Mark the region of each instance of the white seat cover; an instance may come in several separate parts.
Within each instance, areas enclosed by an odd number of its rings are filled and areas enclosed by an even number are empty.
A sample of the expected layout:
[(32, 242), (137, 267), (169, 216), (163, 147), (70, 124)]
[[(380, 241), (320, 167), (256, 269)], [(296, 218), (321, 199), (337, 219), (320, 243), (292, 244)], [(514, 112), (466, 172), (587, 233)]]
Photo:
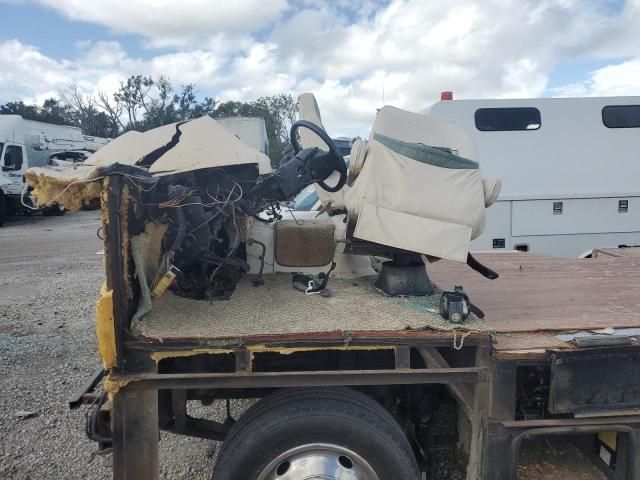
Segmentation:
[(358, 176), (344, 198), (350, 221), (356, 220), (354, 237), (364, 240), (441, 258), (466, 262), (470, 241), (480, 235), (484, 228), (485, 193), (476, 158), (477, 154), (473, 141), (463, 130), (453, 124), (392, 107), (384, 107), (378, 114), (368, 142), (364, 163)]

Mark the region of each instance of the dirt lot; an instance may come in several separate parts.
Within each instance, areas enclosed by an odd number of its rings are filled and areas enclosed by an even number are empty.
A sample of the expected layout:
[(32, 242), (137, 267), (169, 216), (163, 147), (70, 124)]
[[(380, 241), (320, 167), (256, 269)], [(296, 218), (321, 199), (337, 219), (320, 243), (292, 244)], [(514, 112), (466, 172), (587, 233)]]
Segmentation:
[[(102, 244), (95, 234), (100, 221), (98, 212), (82, 212), (62, 217), (46, 217), (38, 216), (9, 219), (0, 232), (0, 419), (0, 479), (62, 478), (67, 479), (111, 479), (110, 458), (94, 457), (95, 445), (84, 436), (84, 411), (69, 412), (65, 402), (99, 366), (94, 333), (94, 306), (102, 279), (102, 256), (95, 253), (102, 249)], [(211, 479), (213, 458), (207, 455), (211, 442), (164, 433), (161, 445), (162, 477)], [(33, 417), (20, 420), (19, 412), (32, 412)], [(215, 417), (218, 411), (209, 411), (209, 416)]]
[[(94, 456), (95, 445), (84, 436), (84, 416), (82, 411), (68, 412), (66, 401), (100, 365), (97, 357), (93, 325), (95, 301), (102, 281), (101, 256), (102, 243), (95, 235), (99, 225), (99, 212), (82, 212), (64, 217), (31, 217), (10, 219), (0, 231), (0, 439), (0, 478), (23, 479), (102, 479), (110, 478), (109, 458)], [(215, 443), (163, 433), (161, 445), (162, 478), (210, 479), (215, 454)], [(576, 449), (544, 444), (523, 455), (525, 463), (520, 470), (522, 479), (549, 480), (570, 478), (603, 479), (596, 470), (584, 467), (585, 459)], [(222, 416), (222, 409), (211, 408), (200, 412), (213, 419)], [(569, 469), (559, 467), (560, 459), (571, 459)]]

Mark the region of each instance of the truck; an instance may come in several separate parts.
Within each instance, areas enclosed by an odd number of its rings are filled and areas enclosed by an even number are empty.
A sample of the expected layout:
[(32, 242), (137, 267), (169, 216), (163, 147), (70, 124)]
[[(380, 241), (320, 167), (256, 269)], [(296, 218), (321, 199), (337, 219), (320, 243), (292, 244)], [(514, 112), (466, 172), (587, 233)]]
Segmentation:
[[(28, 208), (22, 204), (30, 202), (28, 195), (22, 195), (25, 186), (24, 179), (24, 173), (29, 167), (46, 166), (51, 153), (68, 150), (85, 150), (89, 152), (95, 152), (110, 140), (105, 138), (84, 135), (79, 127), (49, 124), (42, 122), (24, 119), (19, 115), (0, 115), (0, 227), (7, 215), (28, 211)], [(46, 214), (53, 214), (60, 215), (64, 213), (64, 207), (57, 205), (53, 205), (42, 211)]]
[(502, 177), (504, 187), (496, 204), (487, 213), (487, 227), (483, 235), (474, 242), (473, 248), (478, 251), (522, 250), (547, 255), (576, 257), (590, 254), (592, 248), (611, 248), (640, 245), (640, 193), (635, 179), (640, 175), (637, 153), (640, 146), (640, 96), (611, 97), (454, 100), (452, 92), (443, 92), (440, 100), (422, 113), (462, 126), (472, 137), (482, 159), (481, 168), (485, 175)]
[[(470, 240), (481, 234), (482, 212), (496, 192), (479, 177), (473, 143), (462, 128), (426, 116), (386, 107), (379, 112), (361, 160), (349, 176), (337, 147), (305, 107), (290, 134), (295, 155), (274, 171), (266, 158), (209, 117), (119, 139), (95, 154), (96, 171), (83, 180), (101, 185), (105, 280), (96, 307), (96, 328), (101, 367), (70, 401), (70, 408), (88, 405), (86, 432), (102, 452), (112, 452), (114, 479), (158, 479), (160, 430), (222, 443), (212, 475), (215, 480), (301, 479), (415, 480), (437, 478), (444, 459), (455, 465), (455, 479), (514, 480), (522, 473), (518, 462), (532, 439), (565, 438), (583, 452), (582, 478), (640, 479), (640, 259), (638, 249), (602, 249), (592, 258), (561, 259), (524, 252), (468, 254)], [(319, 212), (316, 218), (288, 219), (277, 213), (283, 203), (314, 183), (332, 194), (344, 192), (345, 209)], [(406, 191), (412, 181), (428, 185), (419, 194), (430, 198), (423, 204), (389, 192)], [(193, 405), (226, 405), (226, 418), (211, 419)], [(253, 404), (240, 415), (232, 416), (229, 402), (249, 399)], [(389, 259), (377, 272), (362, 265), (371, 255)], [(462, 224), (471, 209), (477, 213), (476, 224)], [(77, 179), (66, 194), (82, 195)]]

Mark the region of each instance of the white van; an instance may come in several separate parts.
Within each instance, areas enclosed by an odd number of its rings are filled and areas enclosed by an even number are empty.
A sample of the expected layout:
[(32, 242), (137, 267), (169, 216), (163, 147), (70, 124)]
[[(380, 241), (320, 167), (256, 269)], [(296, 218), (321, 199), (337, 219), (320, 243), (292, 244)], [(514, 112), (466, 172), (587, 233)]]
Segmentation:
[(640, 245), (640, 97), (604, 97), (600, 98), (546, 98), (507, 100), (442, 100), (422, 113), (458, 124), (470, 133), (477, 147), (483, 177), (500, 177), (504, 183), (498, 201), (486, 211), (487, 225), (483, 235), (472, 243), (473, 250), (520, 250), (558, 256), (575, 257), (585, 255), (594, 248)]

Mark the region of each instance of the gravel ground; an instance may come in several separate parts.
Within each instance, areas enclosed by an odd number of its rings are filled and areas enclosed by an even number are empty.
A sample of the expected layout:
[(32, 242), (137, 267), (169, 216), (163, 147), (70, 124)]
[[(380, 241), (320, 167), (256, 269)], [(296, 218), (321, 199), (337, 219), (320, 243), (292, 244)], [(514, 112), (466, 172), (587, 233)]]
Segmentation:
[[(99, 212), (82, 212), (62, 217), (21, 217), (10, 219), (0, 231), (0, 416), (0, 478), (5, 479), (104, 479), (111, 478), (110, 458), (95, 456), (96, 445), (84, 436), (84, 410), (69, 412), (66, 402), (101, 364), (97, 356), (94, 329), (94, 306), (103, 277), (102, 256), (96, 254), (103, 246), (95, 234), (99, 224)], [(163, 433), (161, 444), (162, 478), (210, 479), (213, 462), (213, 442)], [(209, 418), (220, 418), (223, 408), (197, 408)], [(20, 412), (32, 412), (35, 416), (23, 419), (16, 415)]]
[[(94, 304), (103, 278), (101, 244), (95, 233), (99, 225), (99, 212), (81, 212), (63, 217), (32, 216), (10, 219), (0, 231), (0, 479), (104, 479), (111, 478), (110, 457), (95, 456), (96, 445), (84, 436), (84, 410), (69, 411), (66, 402), (99, 366), (94, 333)], [(218, 443), (163, 433), (160, 445), (161, 478), (182, 479), (210, 479)], [(595, 470), (586, 465), (586, 458), (575, 448), (554, 445), (552, 450), (549, 443), (532, 447), (530, 455), (524, 454), (520, 474), (522, 479), (553, 480), (569, 478), (601, 479)], [(194, 412), (206, 418), (223, 420), (224, 406), (218, 403), (211, 407), (193, 406)], [(247, 404), (233, 404), (234, 417), (238, 415)], [(448, 478), (461, 478), (450, 469), (446, 469)], [(570, 463), (566, 468), (559, 465), (563, 461)], [(27, 412), (30, 418), (19, 418)]]

